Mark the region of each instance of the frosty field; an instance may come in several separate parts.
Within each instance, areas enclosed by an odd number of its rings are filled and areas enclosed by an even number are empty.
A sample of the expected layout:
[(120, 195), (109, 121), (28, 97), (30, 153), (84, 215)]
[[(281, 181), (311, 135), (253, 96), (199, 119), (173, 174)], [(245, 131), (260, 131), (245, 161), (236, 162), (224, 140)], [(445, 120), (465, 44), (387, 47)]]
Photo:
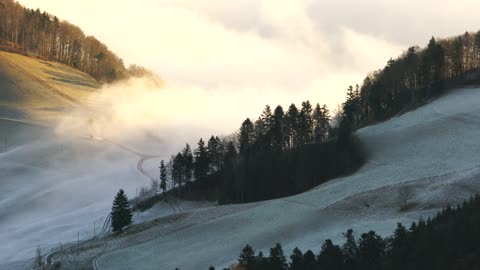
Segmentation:
[[(260, 249), (266, 250), (277, 242), (284, 243), (288, 252), (296, 246), (302, 249), (314, 248), (316, 252), (327, 237), (341, 242), (342, 233), (351, 228), (359, 234), (372, 229), (383, 235), (389, 235), (393, 230), (397, 222), (409, 223), (422, 217), (426, 218), (448, 204), (458, 203), (480, 190), (478, 182), (480, 160), (478, 139), (480, 135), (480, 110), (477, 105), (480, 95), (477, 88), (457, 90), (414, 111), (407, 113), (383, 123), (362, 129), (357, 133), (369, 154), (368, 163), (353, 175), (333, 180), (305, 193), (287, 198), (258, 203), (239, 211), (231, 205), (232, 211), (214, 219), (200, 222), (164, 235), (151, 235), (151, 240), (103, 254), (93, 263), (100, 269), (130, 269), (134, 268), (149, 269), (205, 269), (212, 265), (218, 267), (229, 266), (246, 243)], [(409, 211), (401, 212), (395, 198), (401, 185), (411, 185), (415, 187), (416, 193), (412, 201), (413, 206)], [(195, 216), (197, 209), (188, 214)]]
[[(53, 253), (53, 260), (61, 260), (66, 269), (74, 269), (79, 265), (100, 269), (206, 269), (210, 266), (225, 267), (234, 262), (241, 249), (247, 244), (265, 252), (277, 242), (281, 242), (288, 253), (295, 247), (318, 250), (324, 240), (330, 238), (337, 242), (342, 241), (342, 233), (351, 227), (358, 235), (371, 229), (385, 236), (390, 234), (398, 222), (408, 223), (430, 216), (448, 204), (459, 203), (480, 190), (480, 143), (480, 109), (477, 105), (480, 98), (480, 91), (476, 87), (456, 90), (415, 110), (382, 123), (361, 129), (357, 133), (368, 154), (367, 163), (358, 171), (352, 175), (332, 180), (305, 193), (285, 198), (256, 203), (218, 206), (211, 202), (189, 202), (177, 200), (159, 203), (145, 213), (135, 213), (134, 225), (125, 234), (118, 236), (109, 235), (92, 241), (82, 242), (80, 253), (70, 251)], [(44, 254), (77, 241), (89, 239), (102, 227), (105, 216), (109, 213), (113, 195), (123, 187), (132, 198), (140, 187), (149, 185), (150, 179), (158, 176), (159, 160), (169, 158), (172, 142), (146, 134), (139, 136), (104, 138), (89, 130), (81, 130), (75, 134), (61, 135), (52, 123), (65, 112), (79, 106), (94, 108), (99, 104), (92, 103), (87, 94), (94, 92), (97, 86), (88, 76), (61, 65), (0, 53), (0, 67), (6, 75), (0, 78), (3, 98), (12, 101), (0, 105), (0, 153), (0, 243), (7, 243), (0, 246), (0, 269), (26, 269), (38, 246)], [(407, 211), (400, 211), (397, 196), (401, 187), (407, 185), (413, 187), (415, 194)], [(14, 61), (21, 72), (12, 72), (7, 65)]]

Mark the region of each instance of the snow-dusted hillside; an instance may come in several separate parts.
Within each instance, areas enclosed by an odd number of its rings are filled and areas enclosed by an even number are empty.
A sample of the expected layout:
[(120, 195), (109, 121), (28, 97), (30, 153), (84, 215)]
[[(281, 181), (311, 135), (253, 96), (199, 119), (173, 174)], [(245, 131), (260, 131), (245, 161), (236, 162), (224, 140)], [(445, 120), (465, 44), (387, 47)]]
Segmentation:
[[(296, 196), (254, 204), (247, 207), (231, 206), (222, 207), (222, 215), (215, 215), (214, 209), (193, 210), (189, 215), (191, 224), (185, 225), (185, 217), (162, 225), (169, 228), (167, 233), (152, 232), (149, 239), (127, 241), (117, 247), (112, 247), (94, 261), (95, 268), (104, 269), (190, 269), (207, 269), (209, 265), (226, 266), (235, 260), (242, 247), (247, 243), (264, 250), (279, 242), (285, 244), (288, 252), (294, 247), (318, 249), (327, 237), (340, 241), (342, 232), (352, 227), (357, 233), (372, 229), (384, 235), (391, 233), (397, 222), (409, 223), (421, 217), (427, 217), (448, 203), (457, 203), (479, 191), (480, 161), (480, 89), (459, 89), (427, 105), (386, 122), (360, 130), (358, 134), (369, 154), (369, 162), (355, 174), (328, 182), (308, 192)], [(396, 195), (401, 185), (412, 185), (417, 192), (412, 201), (412, 209), (400, 213)]]
[[(390, 234), (398, 221), (407, 223), (430, 215), (448, 203), (457, 203), (480, 190), (480, 181), (476, 181), (480, 173), (480, 109), (477, 105), (480, 100), (480, 89), (457, 90), (425, 106), (384, 123), (362, 129), (357, 133), (370, 155), (367, 164), (353, 175), (333, 180), (303, 194), (281, 199), (242, 205), (212, 206), (208, 203), (158, 204), (143, 214), (136, 214), (133, 229), (118, 237), (106, 237), (82, 244), (80, 255), (53, 254), (54, 260), (64, 260), (64, 267), (75, 269), (77, 262), (100, 269), (206, 269), (211, 265), (222, 267), (231, 264), (246, 243), (265, 251), (277, 242), (283, 243), (289, 253), (296, 245), (303, 249), (319, 247), (325, 238), (341, 241), (342, 233), (351, 227), (359, 233), (372, 229), (384, 235)], [(29, 264), (24, 260), (33, 257), (38, 245), (44, 252), (76, 239), (78, 232), (82, 240), (93, 236), (95, 222), (97, 233), (109, 211), (114, 194), (123, 187), (131, 198), (138, 188), (149, 184), (150, 179), (144, 175), (157, 176), (159, 159), (169, 156), (168, 142), (161, 140), (154, 142), (148, 136), (111, 139), (96, 137), (93, 130), (81, 130), (67, 136), (56, 133), (52, 123), (73, 107), (99, 107), (87, 97), (96, 87), (95, 82), (84, 84), (92, 79), (62, 65), (0, 52), (0, 193), (0, 244), (0, 269), (19, 269)], [(413, 186), (416, 194), (408, 211), (400, 212), (396, 195), (403, 184)], [(151, 155), (162, 156), (147, 159)]]

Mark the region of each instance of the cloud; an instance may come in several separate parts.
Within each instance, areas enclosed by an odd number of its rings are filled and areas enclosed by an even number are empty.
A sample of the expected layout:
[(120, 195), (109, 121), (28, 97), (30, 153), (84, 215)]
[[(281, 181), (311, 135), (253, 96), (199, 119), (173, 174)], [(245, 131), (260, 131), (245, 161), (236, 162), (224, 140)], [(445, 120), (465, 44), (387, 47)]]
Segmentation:
[(358, 31), (348, 25), (337, 24), (329, 32), (318, 26), (318, 17), (311, 14), (316, 2), (301, 0), (224, 1), (162, 0), (139, 0), (134, 4), (130, 1), (86, 1), (45, 0), (40, 3), (32, 0), (21, 0), (30, 7), (39, 7), (79, 25), (88, 34), (94, 34), (129, 63), (137, 63), (157, 71), (168, 82), (164, 89), (155, 89), (141, 81), (132, 81), (127, 84), (109, 86), (90, 98), (103, 101), (107, 103), (97, 116), (106, 136), (141, 137), (138, 132), (147, 130), (168, 144), (168, 138), (173, 138), (171, 144), (178, 145), (177, 140), (189, 141), (214, 134), (234, 132), (246, 117), (256, 118), (266, 104), (287, 106), (293, 102), (297, 104), (305, 100), (328, 105), (331, 109), (343, 101), (348, 84), (360, 83), (368, 72), (384, 65), (389, 58), (398, 55), (404, 46), (365, 31)]

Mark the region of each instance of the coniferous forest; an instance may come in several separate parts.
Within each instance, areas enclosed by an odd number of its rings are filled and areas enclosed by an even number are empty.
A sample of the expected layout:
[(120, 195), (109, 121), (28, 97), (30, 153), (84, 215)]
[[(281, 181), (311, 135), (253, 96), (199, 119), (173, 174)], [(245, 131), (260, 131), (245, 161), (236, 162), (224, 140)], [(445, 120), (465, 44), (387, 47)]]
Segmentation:
[(270, 249), (268, 255), (258, 252), (248, 245), (242, 250), (238, 258), (238, 265), (232, 269), (241, 270), (390, 270), (418, 269), (453, 270), (480, 269), (480, 248), (478, 244), (480, 240), (480, 197), (477, 196), (456, 207), (447, 207), (431, 219), (413, 222), (408, 229), (399, 223), (391, 236), (383, 238), (372, 231), (362, 234), (357, 238), (351, 229), (344, 233), (344, 240), (342, 245), (338, 245), (327, 239), (316, 251), (308, 250), (303, 252), (296, 247), (288, 258), (279, 242)]
[[(280, 105), (272, 111), (268, 104), (255, 122), (248, 118), (242, 123), (238, 133), (232, 136), (223, 138), (213, 136), (206, 142), (201, 138), (194, 150), (188, 144), (166, 163), (164, 173), (168, 172), (174, 186), (170, 192), (182, 196), (182, 192), (194, 190), (201, 193), (213, 193), (213, 197), (223, 204), (228, 203), (249, 202), (282, 197), (305, 191), (337, 176), (351, 172), (360, 166), (364, 159), (362, 149), (355, 137), (351, 135), (351, 129), (344, 123), (334, 128), (330, 127), (331, 118), (330, 113), (326, 106), (312, 106), (309, 101), (304, 101), (299, 109), (292, 103), (286, 112)], [(152, 201), (136, 202), (136, 208), (145, 209), (152, 205)]]
[(432, 37), (425, 48), (414, 46), (409, 48), (401, 55), (395, 59), (390, 59), (385, 67), (368, 75), (361, 85), (349, 86), (336, 125), (331, 127), (331, 115), (326, 106), (312, 106), (309, 101), (301, 103), (301, 109), (292, 104), (286, 110), (279, 106), (272, 110), (268, 105), (257, 120), (246, 119), (235, 136), (221, 138), (213, 135), (207, 142), (201, 139), (194, 150), (188, 145), (167, 163), (168, 171), (172, 181), (179, 191), (183, 185), (216, 192), (216, 198), (222, 203), (245, 202), (275, 198), (299, 193), (340, 175), (352, 172), (362, 164), (364, 157), (361, 146), (351, 134), (359, 128), (385, 120), (400, 113), (413, 109), (438, 96), (448, 89), (465, 84), (478, 82), (480, 63), (480, 31), (474, 34), (468, 33), (455, 37), (437, 40)]

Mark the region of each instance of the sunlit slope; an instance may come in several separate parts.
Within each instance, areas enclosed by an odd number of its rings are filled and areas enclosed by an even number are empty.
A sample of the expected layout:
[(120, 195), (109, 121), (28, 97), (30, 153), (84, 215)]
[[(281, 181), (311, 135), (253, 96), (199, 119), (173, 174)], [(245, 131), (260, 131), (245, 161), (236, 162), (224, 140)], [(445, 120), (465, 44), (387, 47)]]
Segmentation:
[(71, 109), (76, 106), (89, 106), (87, 100), (89, 95), (97, 89), (100, 85), (90, 76), (73, 68), (59, 63), (46, 61), (28, 57), (21, 55), (0, 51), (0, 117), (41, 121), (52, 121), (58, 118), (62, 113)]
[[(457, 203), (480, 191), (480, 106), (480, 89), (459, 89), (418, 109), (380, 124), (365, 128), (357, 132), (369, 155), (367, 164), (353, 175), (330, 181), (308, 192), (290, 197), (261, 203), (240, 212), (234, 209), (228, 214), (205, 221), (192, 222), (189, 226), (172, 225), (172, 232), (164, 235), (152, 235), (150, 241), (131, 241), (132, 247), (121, 246), (118, 250), (101, 255), (95, 262), (99, 269), (183, 269), (206, 269), (211, 265), (223, 267), (234, 261), (243, 247), (248, 243), (265, 252), (277, 242), (282, 242), (289, 254), (295, 245), (303, 249), (312, 248), (317, 252), (323, 241), (329, 237), (338, 242), (347, 229), (352, 228), (359, 234), (372, 229), (383, 235), (387, 235), (393, 231), (397, 222), (408, 223), (431, 215), (444, 206)], [(400, 186), (409, 184), (415, 188), (415, 194), (411, 200), (411, 208), (407, 211), (399, 211), (399, 203), (395, 200)]]

